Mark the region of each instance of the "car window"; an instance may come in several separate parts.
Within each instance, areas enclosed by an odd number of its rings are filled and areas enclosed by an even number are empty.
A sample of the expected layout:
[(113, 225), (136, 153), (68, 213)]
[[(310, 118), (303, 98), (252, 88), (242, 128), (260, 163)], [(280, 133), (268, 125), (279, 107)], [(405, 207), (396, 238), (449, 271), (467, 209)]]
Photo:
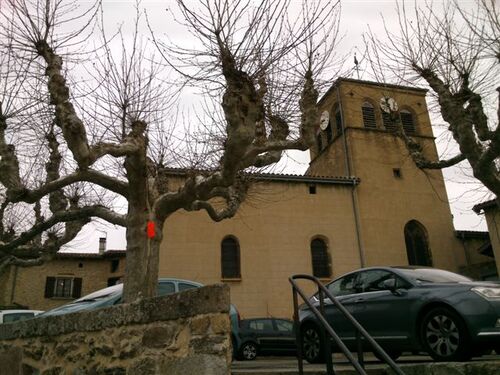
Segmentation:
[(249, 329), (257, 331), (271, 331), (273, 330), (272, 321), (268, 319), (261, 319), (259, 320), (254, 320), (249, 323)]
[(289, 321), (283, 320), (275, 320), (277, 330), (281, 332), (289, 332), (293, 331), (293, 323)]
[(173, 282), (163, 282), (158, 285), (157, 294), (158, 295), (160, 296), (170, 294), (175, 293), (175, 286)]
[(414, 269), (408, 268), (398, 268), (398, 271), (405, 275), (405, 276), (418, 282), (425, 283), (448, 283), (465, 282), (469, 282), (473, 280), (469, 278), (452, 272), (443, 270), (430, 268), (418, 268)]
[(356, 285), (358, 292), (369, 292), (376, 291), (385, 290), (384, 283), (385, 280), (394, 279), (395, 275), (391, 272), (384, 270), (367, 270), (359, 273), (359, 277)]
[(358, 278), (356, 282), (356, 289), (358, 293), (378, 291), (387, 289), (384, 285), (385, 280), (396, 279), (396, 288), (408, 288), (412, 285), (392, 272), (385, 270), (368, 270), (366, 271), (360, 272)]
[(345, 295), (351, 294), (355, 293), (355, 281), (357, 273), (346, 275), (346, 276), (335, 281), (327, 286), (327, 288), (335, 297)]
[(5, 314), (3, 317), (3, 321), (4, 323), (13, 322), (26, 319), (32, 318), (34, 315), (34, 313), (13, 313), (9, 314)]
[(198, 288), (198, 286), (186, 283), (181, 282), (178, 284), (179, 290), (180, 291), (188, 290), (190, 289), (194, 289)]

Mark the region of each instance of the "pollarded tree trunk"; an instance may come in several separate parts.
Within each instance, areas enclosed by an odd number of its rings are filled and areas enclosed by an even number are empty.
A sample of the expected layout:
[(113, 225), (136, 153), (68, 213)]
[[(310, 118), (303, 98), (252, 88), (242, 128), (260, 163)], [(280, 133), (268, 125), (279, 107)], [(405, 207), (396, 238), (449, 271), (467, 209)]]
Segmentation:
[(140, 298), (155, 296), (156, 288), (157, 271), (151, 264), (151, 253), (158, 250), (157, 242), (148, 238), (147, 233), (147, 222), (150, 217), (149, 212), (150, 206), (148, 202), (149, 196), (147, 162), (147, 139), (144, 134), (146, 124), (140, 121), (135, 121), (132, 125), (132, 132), (128, 135), (138, 146), (135, 152), (126, 156), (124, 165), (129, 183), (128, 200), (127, 227), (126, 235), (127, 243), (127, 252), (123, 299), (126, 302), (132, 302)]

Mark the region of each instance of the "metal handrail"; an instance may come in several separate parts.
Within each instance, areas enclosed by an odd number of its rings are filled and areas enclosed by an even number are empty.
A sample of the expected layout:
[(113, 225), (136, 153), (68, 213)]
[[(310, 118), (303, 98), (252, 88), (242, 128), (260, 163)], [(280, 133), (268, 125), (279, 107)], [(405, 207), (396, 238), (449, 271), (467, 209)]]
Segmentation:
[[(366, 375), (363, 362), (363, 353), (361, 339), (362, 335), (366, 340), (380, 356), (393, 370), (397, 375), (405, 375), (404, 373), (382, 348), (347, 310), (328, 290), (316, 277), (304, 274), (290, 276), (289, 280), (292, 285), (293, 292), (294, 314), (294, 322), (296, 329), (297, 351), (298, 357), (299, 375), (303, 375), (302, 340), (302, 334), (299, 328), (298, 303), (297, 293), (301, 296), (304, 301), (309, 307), (321, 324), (321, 328), (329, 334), (359, 374)], [(358, 356), (357, 361), (355, 358), (325, 318), (324, 305), (324, 295), (326, 295), (332, 302), (344, 315), (356, 329)], [(310, 302), (308, 297), (298, 286), (295, 280), (302, 279), (313, 281), (318, 287), (318, 293), (320, 305), (320, 311)], [(327, 364), (327, 375), (333, 375), (334, 372), (329, 345), (330, 340), (325, 336), (325, 353)]]

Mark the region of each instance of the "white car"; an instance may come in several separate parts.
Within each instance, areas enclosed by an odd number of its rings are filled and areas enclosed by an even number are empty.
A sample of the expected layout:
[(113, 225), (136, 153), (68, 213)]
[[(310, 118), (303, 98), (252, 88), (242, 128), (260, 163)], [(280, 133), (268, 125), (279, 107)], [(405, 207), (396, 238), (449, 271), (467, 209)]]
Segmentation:
[(36, 310), (0, 310), (0, 324), (14, 322), (21, 320), (30, 319), (43, 312), (44, 311)]

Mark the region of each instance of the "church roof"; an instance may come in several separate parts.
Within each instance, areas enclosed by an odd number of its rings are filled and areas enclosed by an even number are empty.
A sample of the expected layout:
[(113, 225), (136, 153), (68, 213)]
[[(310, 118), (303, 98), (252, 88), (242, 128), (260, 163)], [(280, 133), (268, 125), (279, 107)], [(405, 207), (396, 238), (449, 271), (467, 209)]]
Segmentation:
[[(261, 173), (245, 173), (244, 176), (254, 180), (281, 182), (289, 182), (322, 184), (341, 185), (355, 185), (359, 184), (360, 180), (359, 178), (352, 176), (319, 176), (309, 175), (287, 174)], [(165, 170), (169, 175), (185, 176), (189, 174), (191, 170), (183, 168), (166, 168)], [(198, 172), (202, 173), (205, 171), (200, 171)]]
[(318, 103), (320, 103), (327, 97), (331, 94), (331, 92), (343, 82), (347, 82), (360, 84), (364, 85), (375, 86), (383, 88), (398, 89), (398, 90), (415, 91), (420, 92), (424, 94), (428, 92), (428, 90), (420, 87), (408, 86), (392, 84), (370, 81), (341, 77), (336, 80), (328, 90), (321, 98)]

